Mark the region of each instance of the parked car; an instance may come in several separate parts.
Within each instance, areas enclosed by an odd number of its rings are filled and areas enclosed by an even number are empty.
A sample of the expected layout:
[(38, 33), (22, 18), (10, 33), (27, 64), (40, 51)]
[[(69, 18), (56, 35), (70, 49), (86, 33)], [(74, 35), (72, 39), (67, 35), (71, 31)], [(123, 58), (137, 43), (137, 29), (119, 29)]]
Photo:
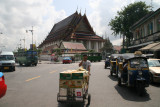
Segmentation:
[(7, 85), (5, 84), (5, 80), (4, 76), (2, 72), (0, 72), (0, 98), (4, 96), (6, 92), (7, 88)]
[(160, 59), (148, 59), (149, 68), (150, 72), (150, 82), (159, 82), (160, 84)]
[(15, 71), (15, 60), (13, 52), (1, 52), (0, 55), (0, 72), (5, 71)]
[(63, 64), (66, 63), (72, 63), (72, 61), (71, 57), (64, 57), (62, 62)]

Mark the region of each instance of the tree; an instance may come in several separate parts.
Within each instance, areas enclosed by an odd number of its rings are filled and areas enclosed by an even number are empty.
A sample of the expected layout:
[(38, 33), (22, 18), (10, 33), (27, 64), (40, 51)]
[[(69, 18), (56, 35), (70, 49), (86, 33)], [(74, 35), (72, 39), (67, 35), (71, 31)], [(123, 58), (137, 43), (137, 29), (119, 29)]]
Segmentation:
[(62, 52), (60, 48), (56, 48), (58, 49), (54, 49), (53, 52), (54, 53), (56, 53), (54, 54), (58, 56), (62, 55)]
[(105, 38), (105, 42), (103, 48), (101, 50), (106, 53), (112, 53), (113, 51), (113, 46), (108, 37), (106, 40)]
[(115, 36), (120, 35), (120, 37), (123, 36), (123, 47), (124, 45), (124, 39), (126, 39), (127, 43), (127, 47), (130, 43), (130, 39), (134, 38), (133, 37), (133, 35), (130, 30), (130, 27), (136, 22), (150, 12), (149, 11), (150, 6), (148, 6), (144, 3), (146, 2), (139, 1), (141, 2), (136, 2), (132, 4), (132, 3), (130, 4), (126, 7), (120, 11), (117, 12), (118, 16), (114, 16), (116, 17), (113, 19), (111, 19), (110, 23), (109, 21), (109, 26), (111, 26), (111, 30), (113, 30), (113, 33)]
[(96, 51), (92, 49), (87, 52), (93, 53)]

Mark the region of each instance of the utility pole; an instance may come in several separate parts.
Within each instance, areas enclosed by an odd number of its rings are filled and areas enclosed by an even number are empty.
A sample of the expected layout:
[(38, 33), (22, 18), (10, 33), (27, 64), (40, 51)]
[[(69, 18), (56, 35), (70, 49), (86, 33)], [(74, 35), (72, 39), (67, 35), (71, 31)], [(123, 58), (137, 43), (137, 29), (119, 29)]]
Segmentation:
[(21, 49), (21, 44), (22, 43), (18, 44), (20, 49)]
[(32, 33), (32, 51), (33, 49), (33, 33), (34, 29), (33, 31), (33, 25), (31, 30), (27, 30), (26, 31), (27, 34), (28, 32), (29, 31)]
[(153, 0), (151, 0), (151, 11), (153, 11)]
[(23, 40), (24, 42), (24, 51), (25, 49), (25, 37), (24, 39), (20, 39), (20, 41)]

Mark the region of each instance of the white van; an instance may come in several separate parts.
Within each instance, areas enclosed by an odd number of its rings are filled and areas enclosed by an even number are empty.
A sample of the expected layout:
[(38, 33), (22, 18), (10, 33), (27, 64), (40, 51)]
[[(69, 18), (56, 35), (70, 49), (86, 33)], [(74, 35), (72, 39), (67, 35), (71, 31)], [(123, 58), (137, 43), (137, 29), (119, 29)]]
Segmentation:
[(1, 52), (0, 55), (0, 71), (15, 71), (15, 58), (13, 52)]

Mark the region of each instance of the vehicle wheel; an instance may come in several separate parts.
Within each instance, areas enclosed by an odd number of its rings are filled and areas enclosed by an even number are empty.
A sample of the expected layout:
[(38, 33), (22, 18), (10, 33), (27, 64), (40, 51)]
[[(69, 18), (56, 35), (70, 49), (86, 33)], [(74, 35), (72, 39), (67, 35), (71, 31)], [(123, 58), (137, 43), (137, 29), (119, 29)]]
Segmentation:
[(116, 73), (116, 77), (118, 77), (118, 73)]
[(86, 105), (90, 105), (91, 97), (90, 93), (89, 95), (88, 93), (88, 104)]
[(15, 71), (15, 67), (13, 67), (13, 71)]
[(37, 66), (37, 63), (35, 63), (35, 66)]
[(103, 67), (106, 69), (107, 69), (107, 66)]
[(155, 82), (153, 80), (153, 76), (150, 72), (150, 83), (151, 83)]
[(110, 71), (110, 75), (113, 76), (113, 73), (111, 69)]
[(59, 93), (57, 93), (57, 102), (59, 102)]
[(23, 63), (19, 62), (19, 65), (22, 66), (22, 64)]
[(11, 73), (12, 72), (15, 70), (11, 69)]
[(118, 86), (121, 86), (121, 78), (118, 77)]

